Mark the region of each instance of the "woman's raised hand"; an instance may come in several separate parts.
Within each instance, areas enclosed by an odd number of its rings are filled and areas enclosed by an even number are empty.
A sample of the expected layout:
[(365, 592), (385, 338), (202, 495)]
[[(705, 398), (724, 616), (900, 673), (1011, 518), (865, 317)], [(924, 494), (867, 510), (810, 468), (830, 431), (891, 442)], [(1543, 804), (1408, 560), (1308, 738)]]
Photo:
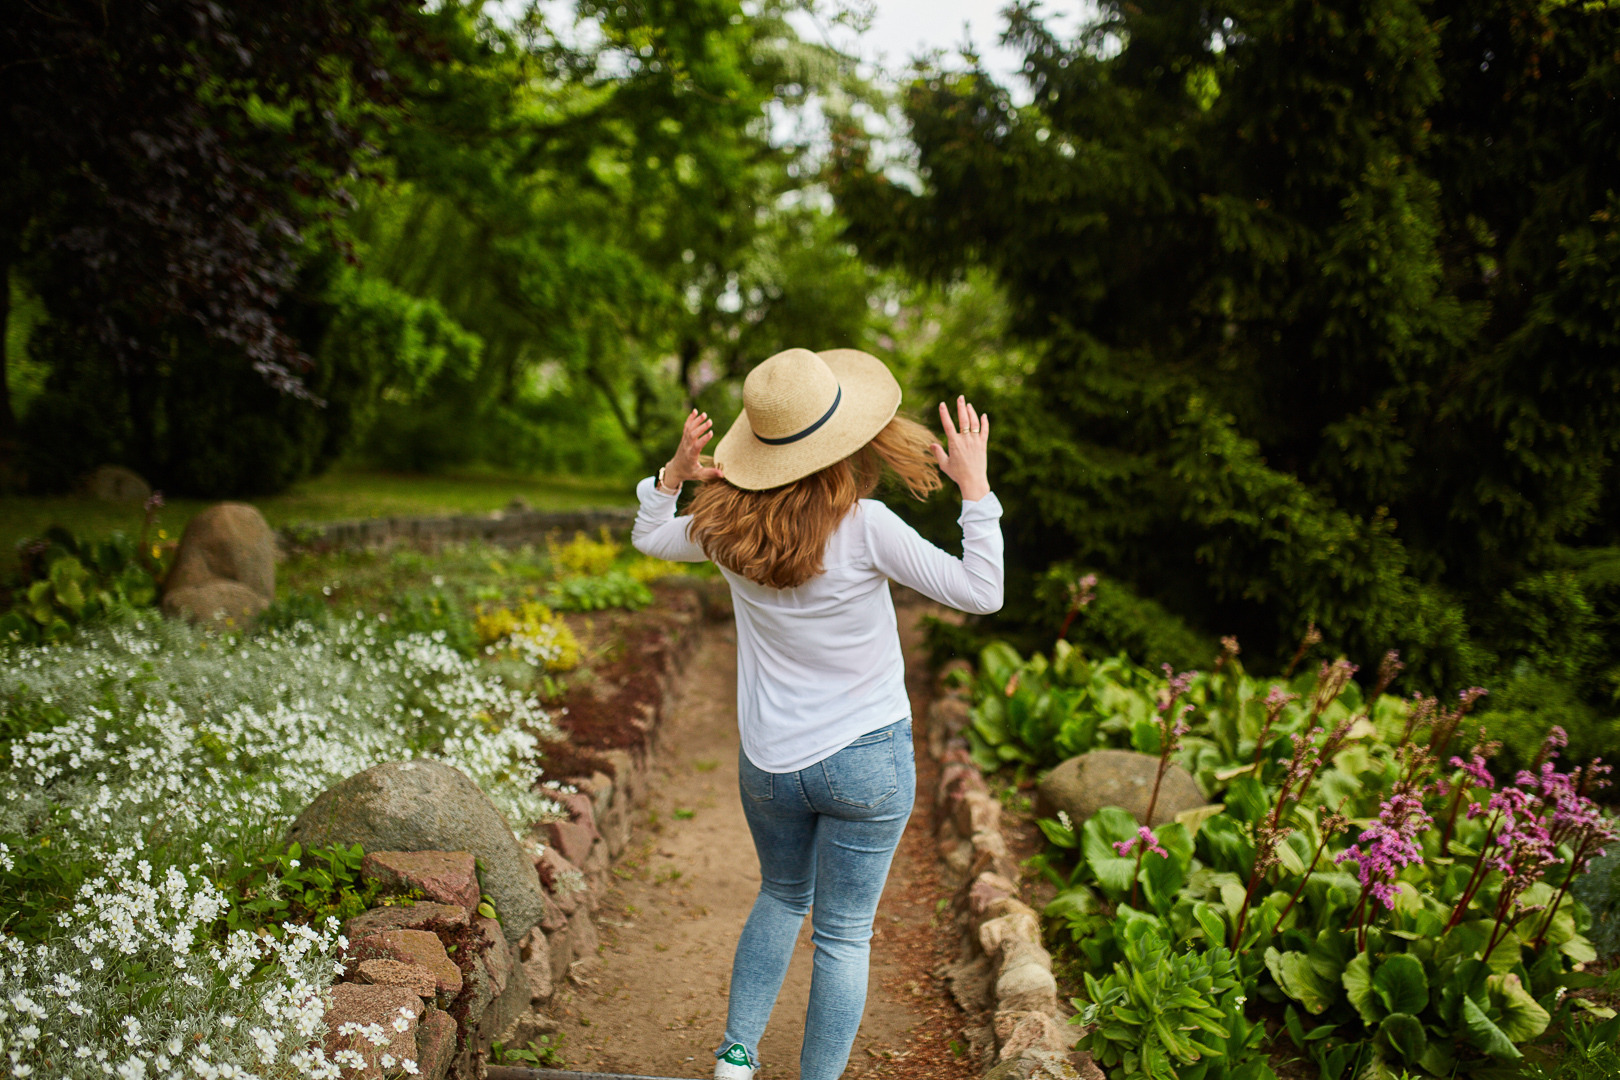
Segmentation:
[(678, 449), (664, 470), (664, 483), (667, 490), (678, 490), (685, 481), (692, 480), (706, 481), (723, 478), (723, 471), (716, 467), (705, 466), (701, 463), (700, 452), (713, 436), (713, 420), (694, 408), (686, 419)]
[(990, 492), (987, 476), (987, 447), (989, 432), (989, 414), (980, 415), (963, 395), (957, 398), (957, 422), (953, 424), (948, 405), (942, 401), (939, 406), (941, 419), (946, 435), (945, 448), (934, 442), (931, 447), (940, 469), (957, 484), (965, 501), (978, 501)]

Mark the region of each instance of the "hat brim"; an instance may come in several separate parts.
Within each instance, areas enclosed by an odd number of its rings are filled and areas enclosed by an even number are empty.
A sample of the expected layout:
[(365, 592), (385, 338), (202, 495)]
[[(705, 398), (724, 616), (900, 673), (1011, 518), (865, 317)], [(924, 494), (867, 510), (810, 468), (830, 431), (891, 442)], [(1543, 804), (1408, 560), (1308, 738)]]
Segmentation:
[(729, 483), (747, 490), (765, 490), (783, 486), (843, 460), (870, 442), (897, 414), (902, 394), (898, 382), (882, 360), (855, 349), (836, 349), (817, 353), (836, 377), (843, 392), (838, 408), (825, 424), (801, 440), (776, 446), (758, 440), (744, 410), (714, 449), (714, 460)]

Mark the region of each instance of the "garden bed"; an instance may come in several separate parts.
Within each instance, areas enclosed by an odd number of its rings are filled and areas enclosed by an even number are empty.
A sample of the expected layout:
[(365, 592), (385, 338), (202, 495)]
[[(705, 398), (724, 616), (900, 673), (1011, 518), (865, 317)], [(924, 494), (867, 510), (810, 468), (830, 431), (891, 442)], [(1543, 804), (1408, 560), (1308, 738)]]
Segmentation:
[[(0, 678), (0, 768), (12, 797), (0, 812), (0, 944), (11, 979), (0, 1027), (16, 1075), (191, 1075), (287, 1075), (320, 1071), (321, 998), (341, 949), (339, 926), (369, 903), (370, 888), (343, 853), (286, 848), (286, 826), (316, 793), (371, 765), (427, 755), (470, 776), (519, 833), (585, 824), (610, 856), (614, 817), (628, 818), (661, 690), (684, 625), (702, 614), (695, 589), (645, 584), (673, 568), (629, 556), (607, 539), (581, 538), (509, 551), (476, 543), (317, 553), (295, 551), (283, 564), (279, 599), (253, 631), (214, 634), (157, 617), (149, 595), (117, 596), (72, 612), (51, 597), (59, 622), (50, 644), (9, 646)], [(559, 977), (594, 945), (589, 915), (557, 911)]]
[[(1001, 794), (999, 825), (1014, 835), (1032, 818), (1046, 841), (1022, 866), (1047, 881), (1040, 928), (1065, 993), (1078, 1011), (1072, 1032), (1114, 1078), (1150, 1077), (1553, 1076), (1597, 1078), (1620, 1068), (1615, 1042), (1616, 858), (1592, 861), (1601, 846), (1614, 846), (1614, 819), (1594, 800), (1604, 769), (1560, 764), (1558, 733), (1552, 733), (1534, 771), (1498, 777), (1465, 719), (1475, 691), (1453, 704), (1382, 694), (1399, 670), (1392, 656), (1365, 698), (1342, 660), (1290, 679), (1252, 679), (1229, 648), (1208, 674), (1156, 675), (1119, 658), (1094, 662), (1061, 642), (1053, 658), (1022, 658), (1003, 645), (986, 649), (976, 672), (952, 677), (971, 692), (972, 708), (944, 709), (948, 729), (963, 733), (952, 754), (984, 771)], [(1114, 771), (1134, 757), (1142, 796), (1134, 811), (1072, 801), (1106, 787), (1107, 771), (1085, 772), (1092, 754)], [(1155, 806), (1174, 771), (1204, 805)], [(1026, 902), (1036, 894), (1027, 879), (1018, 888)]]

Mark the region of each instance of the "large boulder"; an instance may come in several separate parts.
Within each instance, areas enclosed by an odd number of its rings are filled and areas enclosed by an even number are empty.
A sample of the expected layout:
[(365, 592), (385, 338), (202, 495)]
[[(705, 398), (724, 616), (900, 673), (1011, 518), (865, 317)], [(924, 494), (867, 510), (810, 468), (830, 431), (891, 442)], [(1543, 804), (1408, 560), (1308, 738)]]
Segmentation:
[(151, 487), (139, 474), (126, 467), (108, 464), (100, 466), (83, 479), (83, 489), (85, 493), (98, 500), (110, 502), (143, 502), (152, 495)]
[(241, 503), (219, 503), (197, 514), (188, 524), (179, 543), (174, 563), (164, 582), (162, 605), (165, 615), (209, 622), (228, 620), (238, 626), (253, 619), (274, 601), (276, 544), (274, 535), (257, 508)]
[(507, 941), (514, 944), (546, 916), (546, 902), (537, 873), (499, 811), (468, 776), (443, 763), (422, 759), (406, 762), (381, 764), (347, 778), (318, 796), (295, 820), (286, 837), (307, 847), (360, 844), (368, 851), (460, 851), (474, 854), (481, 869), (483, 890), (493, 899)]
[(1065, 811), (1077, 827), (1103, 807), (1113, 806), (1126, 810), (1138, 821), (1155, 827), (1171, 821), (1180, 813), (1203, 806), (1207, 802), (1192, 775), (1179, 765), (1171, 764), (1164, 775), (1151, 823), (1145, 820), (1159, 763), (1159, 757), (1127, 750), (1109, 749), (1094, 751), (1071, 758), (1052, 769), (1040, 783), (1039, 793), (1050, 812)]

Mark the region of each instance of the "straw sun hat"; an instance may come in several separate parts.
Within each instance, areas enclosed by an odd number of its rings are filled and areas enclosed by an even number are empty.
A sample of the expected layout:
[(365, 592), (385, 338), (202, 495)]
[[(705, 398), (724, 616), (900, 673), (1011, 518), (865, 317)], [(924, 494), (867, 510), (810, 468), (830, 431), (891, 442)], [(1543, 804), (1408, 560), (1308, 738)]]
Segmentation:
[(764, 490), (788, 484), (848, 457), (874, 438), (896, 414), (901, 400), (901, 387), (883, 361), (853, 348), (819, 352), (796, 348), (775, 354), (755, 367), (746, 377), (743, 389), (744, 409), (714, 450), (714, 460), (729, 483), (747, 490)]

